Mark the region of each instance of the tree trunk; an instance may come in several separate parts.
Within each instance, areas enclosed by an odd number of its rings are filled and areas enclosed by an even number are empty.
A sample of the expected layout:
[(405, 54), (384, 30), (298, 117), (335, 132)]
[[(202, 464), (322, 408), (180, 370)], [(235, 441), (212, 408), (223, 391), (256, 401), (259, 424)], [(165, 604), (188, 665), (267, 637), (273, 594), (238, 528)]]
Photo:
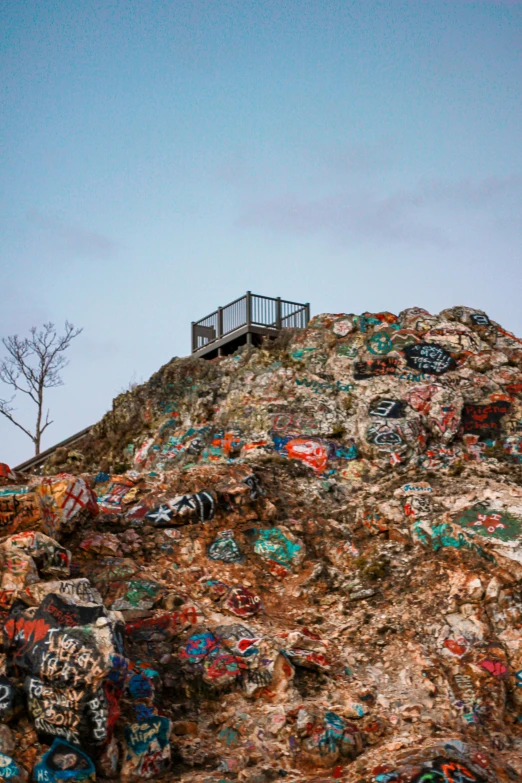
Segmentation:
[(40, 452), (41, 430), (41, 424), (43, 404), (43, 388), (44, 387), (40, 386), (38, 394), (38, 403), (37, 418), (36, 422), (34, 442), (35, 446), (35, 456), (38, 456)]

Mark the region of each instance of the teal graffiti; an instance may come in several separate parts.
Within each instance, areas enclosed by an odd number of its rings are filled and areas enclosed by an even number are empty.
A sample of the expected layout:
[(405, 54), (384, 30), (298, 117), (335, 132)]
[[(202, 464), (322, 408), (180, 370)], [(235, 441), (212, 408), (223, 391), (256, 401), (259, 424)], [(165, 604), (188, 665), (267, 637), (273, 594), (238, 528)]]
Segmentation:
[(353, 384), (343, 384), (337, 380), (335, 383), (325, 382), (327, 381), (321, 382), (311, 379), (300, 379), (296, 378), (295, 381), (298, 386), (305, 386), (312, 389), (316, 393), (320, 393), (323, 391), (339, 391), (350, 392), (354, 388)]
[(385, 331), (380, 331), (370, 337), (367, 347), (370, 352), (375, 355), (384, 355), (393, 350), (393, 344), (389, 334)]
[(294, 542), (283, 534), (278, 528), (271, 529), (255, 529), (251, 532), (258, 537), (254, 544), (254, 551), (262, 557), (276, 562), (284, 566), (290, 566), (299, 554), (301, 550), (301, 545)]
[(305, 355), (316, 350), (316, 348), (304, 348), (302, 349), (298, 349), (291, 353), (292, 358), (298, 360), (305, 358)]
[(438, 551), (442, 547), (465, 548), (475, 552), (490, 562), (496, 564), (495, 558), (481, 547), (473, 542), (468, 541), (462, 533), (458, 534), (457, 538), (446, 533), (452, 528), (446, 523), (432, 527), (432, 544), (434, 551)]

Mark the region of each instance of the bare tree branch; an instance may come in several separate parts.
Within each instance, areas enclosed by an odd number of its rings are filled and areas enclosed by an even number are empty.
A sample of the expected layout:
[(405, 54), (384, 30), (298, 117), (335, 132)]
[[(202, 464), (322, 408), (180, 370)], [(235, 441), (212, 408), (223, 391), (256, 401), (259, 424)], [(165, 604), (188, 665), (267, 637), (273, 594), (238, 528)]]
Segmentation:
[(43, 434), (43, 433), (47, 427), (53, 423), (53, 421), (51, 420), (49, 420), (49, 415), (50, 411), (48, 410), (47, 409), (46, 420), (44, 425), (41, 429), (41, 434)]
[(31, 432), (29, 431), (14, 419), (10, 412), (15, 409), (7, 407), (6, 402), (2, 400), (0, 403), (0, 413), (3, 415), (16, 426), (21, 429), (24, 433), (29, 436), (34, 443), (35, 439)]
[(40, 450), (41, 437), (46, 428), (53, 423), (49, 418), (50, 410), (46, 414), (45, 421), (42, 425), (44, 390), (64, 385), (60, 372), (69, 364), (64, 354), (74, 338), (82, 332), (81, 328), (77, 329), (66, 320), (64, 334), (59, 336), (53, 323), (46, 323), (39, 329), (32, 326), (29, 337), (21, 338), (16, 334), (1, 339), (7, 354), (0, 363), (0, 381), (14, 389), (15, 393), (20, 392), (28, 396), (37, 405), (37, 414), (34, 434), (20, 424), (12, 415), (14, 408), (9, 404), (13, 401), (0, 400), (0, 413), (27, 434), (35, 445), (36, 455)]

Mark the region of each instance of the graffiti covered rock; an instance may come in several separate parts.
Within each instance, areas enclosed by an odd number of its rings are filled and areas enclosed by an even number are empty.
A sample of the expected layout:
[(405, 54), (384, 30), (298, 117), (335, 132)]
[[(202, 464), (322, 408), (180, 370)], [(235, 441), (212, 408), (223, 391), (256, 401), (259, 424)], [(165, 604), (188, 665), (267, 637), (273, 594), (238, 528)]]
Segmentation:
[(175, 359), (140, 387), (116, 399), (111, 411), (69, 455), (63, 450), (50, 457), (41, 476), (23, 477), (0, 465), (0, 610), (2, 617), (0, 688), (0, 780), (181, 780), (185, 783), (343, 780), (347, 783), (507, 783), (522, 779), (522, 341), (480, 311), (457, 306), (435, 316), (418, 307), (400, 313), (326, 314), (313, 318), (306, 330), (287, 330), (275, 341), (214, 360)]

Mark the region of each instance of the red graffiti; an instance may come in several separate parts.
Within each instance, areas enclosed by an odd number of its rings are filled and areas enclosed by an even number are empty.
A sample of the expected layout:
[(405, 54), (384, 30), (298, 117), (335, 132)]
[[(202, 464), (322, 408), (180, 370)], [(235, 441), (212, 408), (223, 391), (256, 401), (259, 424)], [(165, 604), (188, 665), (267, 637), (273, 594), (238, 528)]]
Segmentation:
[(289, 575), (289, 570), (275, 561), (273, 560), (266, 560), (267, 564), (271, 573), (275, 576), (279, 578), (284, 578)]
[(133, 621), (126, 624), (126, 633), (132, 635), (133, 632), (146, 630), (155, 631), (175, 632), (182, 626), (187, 624), (194, 625), (198, 622), (197, 610), (193, 605), (182, 610), (142, 620)]
[(311, 652), (306, 654), (306, 660), (311, 663), (314, 663), (321, 667), (329, 667), (329, 662), (327, 658), (323, 654), (314, 652)]
[(122, 689), (110, 681), (106, 680), (103, 685), (105, 696), (108, 703), (107, 732), (108, 736), (112, 736), (121, 711), (119, 704)]
[(165, 769), (165, 760), (161, 751), (148, 752), (144, 754), (141, 769), (141, 778), (148, 778), (159, 775)]
[(502, 663), (498, 661), (493, 661), (486, 659), (479, 663), (480, 666), (494, 676), (500, 678), (504, 677), (508, 674), (508, 670), (506, 666)]
[(10, 608), (15, 596), (16, 592), (15, 590), (0, 590), (0, 609), (8, 610)]
[(10, 618), (5, 625), (5, 633), (7, 637), (9, 647), (17, 643), (22, 643), (14, 653), (15, 658), (20, 657), (37, 643), (45, 639), (51, 627), (41, 618), (28, 620), (22, 617), (16, 618)]
[(434, 419), (434, 423), (439, 427), (440, 431), (444, 434), (448, 429), (452, 430), (457, 428), (458, 424), (458, 418), (457, 418), (455, 406), (449, 405), (441, 408), (443, 415), (441, 419)]
[[(464, 777), (471, 781), (475, 781), (475, 776), (463, 765), (453, 762), (441, 763), (441, 771), (443, 772), (445, 779), (449, 783), (461, 783), (463, 777)], [(451, 774), (453, 773), (458, 773), (455, 775)]]
[(248, 668), (242, 659), (227, 653), (224, 653), (217, 656), (206, 669), (207, 676), (214, 680), (229, 676), (238, 677), (241, 675), (243, 669)]
[(237, 587), (232, 589), (225, 603), (226, 607), (236, 615), (242, 617), (250, 617), (257, 613), (261, 608), (261, 601), (259, 597), (253, 594), (245, 588), (241, 587)]
[(245, 653), (249, 648), (255, 646), (260, 641), (261, 637), (256, 637), (251, 639), (249, 638), (240, 639), (237, 644), (237, 648), (241, 653)]
[(447, 639), (444, 641), (444, 645), (450, 652), (459, 657), (465, 654), (467, 650), (467, 644), (463, 638), (460, 642), (453, 639)]
[(498, 528), (505, 529), (506, 525), (502, 521), (500, 514), (478, 514), (476, 519), (468, 524), (468, 526), (486, 527), (489, 533), (494, 533)]

